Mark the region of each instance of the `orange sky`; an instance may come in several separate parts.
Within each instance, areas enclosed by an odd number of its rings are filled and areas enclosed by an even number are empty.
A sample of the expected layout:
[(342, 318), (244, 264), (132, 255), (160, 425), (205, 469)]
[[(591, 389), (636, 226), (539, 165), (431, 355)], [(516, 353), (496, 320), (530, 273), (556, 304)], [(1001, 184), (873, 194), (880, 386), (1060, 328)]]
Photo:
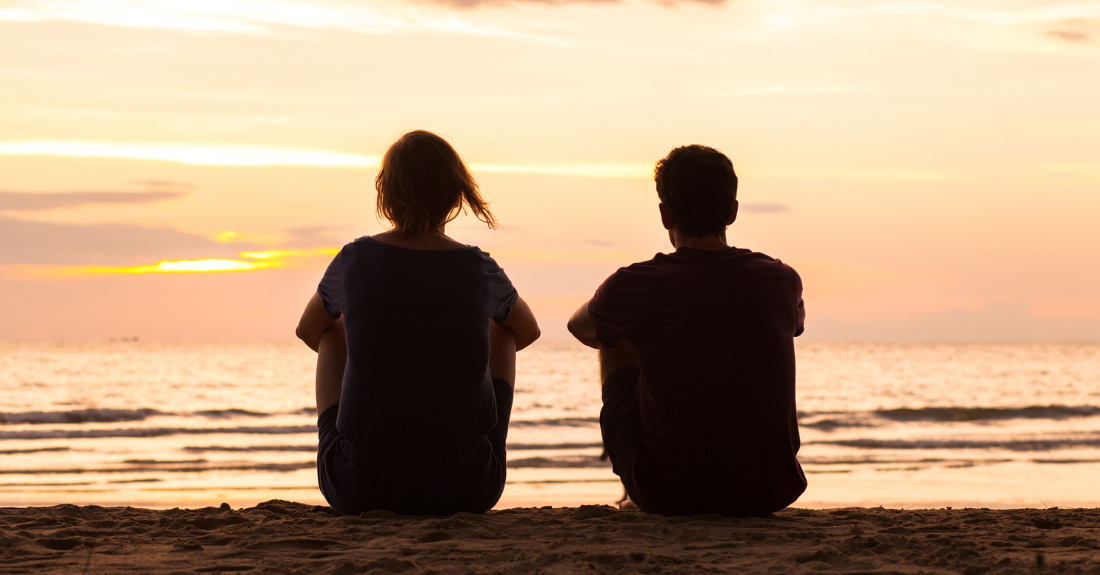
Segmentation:
[(460, 0), (433, 2), (0, 0), (0, 339), (45, 338), (287, 339), (333, 248), (383, 227), (374, 219), (372, 179), (379, 155), (402, 132), (419, 127), (444, 134), (472, 166), (503, 228), (491, 232), (474, 221), (458, 220), (451, 235), (491, 251), (538, 313), (548, 337), (564, 337), (563, 319), (616, 267), (669, 249), (656, 212), (651, 166), (673, 146), (701, 142), (729, 153), (741, 178), (742, 216), (730, 231), (730, 242), (781, 258), (803, 273), (809, 317), (807, 339), (1100, 340), (1100, 38), (1100, 4), (1084, 2), (983, 0), (927, 1), (536, 2)]

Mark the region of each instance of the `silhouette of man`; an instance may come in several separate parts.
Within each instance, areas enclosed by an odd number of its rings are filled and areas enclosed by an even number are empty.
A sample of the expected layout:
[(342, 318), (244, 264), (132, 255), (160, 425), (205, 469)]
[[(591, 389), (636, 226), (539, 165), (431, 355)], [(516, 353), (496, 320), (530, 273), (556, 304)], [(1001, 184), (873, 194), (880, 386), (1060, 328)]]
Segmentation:
[(725, 231), (737, 217), (737, 178), (729, 158), (714, 148), (692, 145), (676, 148), (657, 164), (655, 176), (661, 220), (676, 251), (616, 270), (569, 320), (568, 329), (580, 342), (599, 350), (603, 403), (600, 420), (605, 448), (629, 496), (621, 505), (655, 513), (686, 514), (709, 512), (742, 516), (766, 515), (786, 507), (801, 495), (808, 484), (796, 457), (800, 445), (795, 406), (795, 359), (793, 338), (801, 334), (805, 317), (800, 276), (791, 267), (763, 254), (728, 246)]

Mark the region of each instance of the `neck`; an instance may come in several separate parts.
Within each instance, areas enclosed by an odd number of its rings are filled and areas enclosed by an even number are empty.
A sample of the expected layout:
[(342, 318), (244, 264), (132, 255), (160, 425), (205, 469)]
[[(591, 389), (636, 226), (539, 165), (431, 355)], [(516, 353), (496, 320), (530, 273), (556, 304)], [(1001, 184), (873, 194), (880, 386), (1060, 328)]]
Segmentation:
[(678, 249), (684, 247), (713, 251), (718, 251), (728, 249), (729, 245), (727, 243), (725, 232), (719, 234), (696, 237), (684, 236), (675, 229), (669, 230), (670, 240), (674, 247)]

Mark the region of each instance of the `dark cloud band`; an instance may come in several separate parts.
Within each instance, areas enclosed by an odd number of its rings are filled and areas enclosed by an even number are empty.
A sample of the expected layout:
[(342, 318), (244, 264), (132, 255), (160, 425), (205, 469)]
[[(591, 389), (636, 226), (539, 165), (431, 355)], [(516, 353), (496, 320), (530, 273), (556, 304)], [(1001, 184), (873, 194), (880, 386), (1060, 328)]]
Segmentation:
[(83, 225), (29, 221), (0, 215), (0, 265), (25, 264), (70, 265), (105, 265), (109, 266), (146, 264), (160, 261), (236, 257), (239, 252), (257, 250), (259, 246), (248, 244), (223, 244), (195, 234), (164, 228), (147, 227), (127, 224), (105, 224)]
[(37, 211), (93, 204), (125, 204), (144, 203), (182, 197), (185, 193), (181, 191), (117, 192), (111, 191), (65, 192), (43, 193), (0, 191), (0, 211)]

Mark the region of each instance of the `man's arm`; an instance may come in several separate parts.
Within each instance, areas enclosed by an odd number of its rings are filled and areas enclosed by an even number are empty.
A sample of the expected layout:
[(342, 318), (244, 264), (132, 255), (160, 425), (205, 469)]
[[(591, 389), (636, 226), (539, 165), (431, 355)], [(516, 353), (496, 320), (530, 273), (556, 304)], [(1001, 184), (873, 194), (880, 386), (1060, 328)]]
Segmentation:
[(569, 320), (567, 325), (568, 329), (573, 336), (583, 344), (596, 349), (600, 349), (600, 343), (596, 333), (595, 326), (589, 313), (589, 305), (590, 301), (587, 301), (577, 309)]

